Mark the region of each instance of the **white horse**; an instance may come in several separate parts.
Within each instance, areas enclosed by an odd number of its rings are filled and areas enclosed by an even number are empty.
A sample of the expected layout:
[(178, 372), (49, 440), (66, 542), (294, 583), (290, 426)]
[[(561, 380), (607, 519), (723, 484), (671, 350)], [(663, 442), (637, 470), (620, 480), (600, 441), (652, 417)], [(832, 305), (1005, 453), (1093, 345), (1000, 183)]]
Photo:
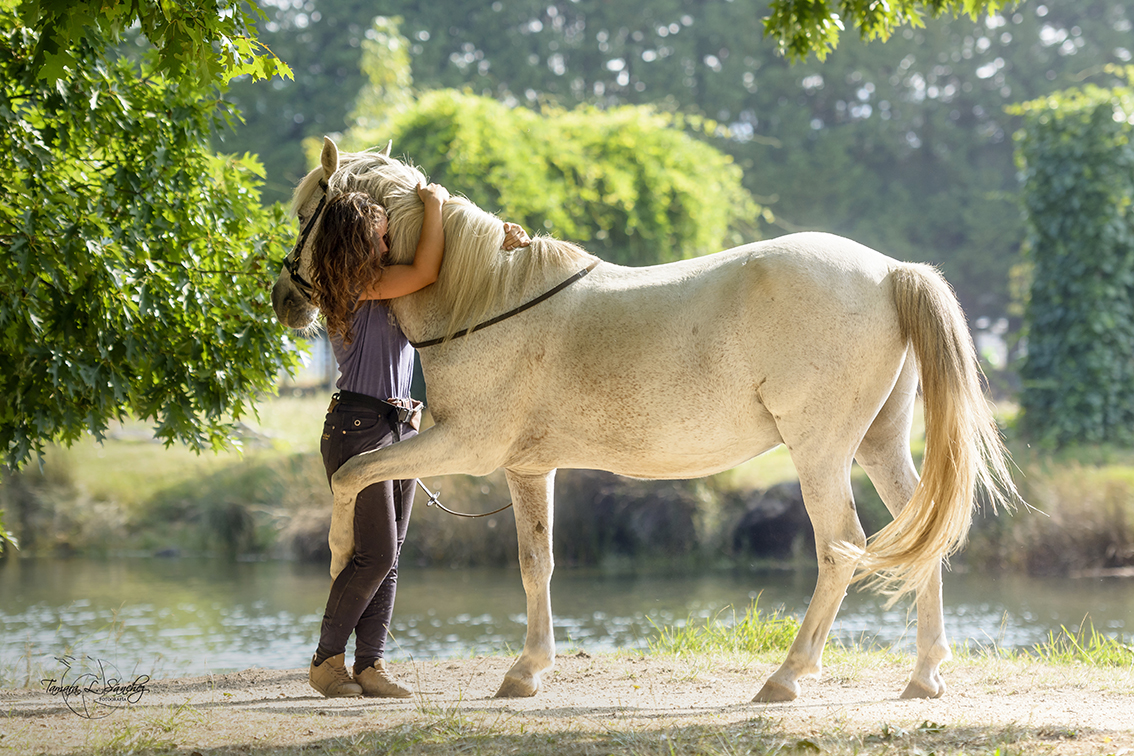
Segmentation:
[[(403, 331), (419, 348), (435, 425), (412, 439), (353, 458), (333, 476), (332, 575), (337, 574), (353, 553), (353, 503), (358, 490), (381, 480), (457, 474), (484, 475), (504, 467), (514, 506), (528, 622), (523, 651), (507, 673), (497, 696), (534, 696), (555, 655), (551, 608), (553, 481), (556, 468), (600, 469), (638, 478), (683, 479), (717, 474), (783, 443), (791, 452), (815, 534), (819, 571), (814, 594), (787, 657), (754, 697), (758, 702), (796, 699), (801, 678), (818, 675), (826, 639), (848, 586), (857, 577), (870, 576), (893, 594), (917, 591), (917, 661), (903, 697), (938, 697), (946, 690), (938, 668), (950, 655), (943, 624), (941, 563), (966, 537), (978, 484), (998, 503), (1017, 499), (999, 435), (981, 390), (979, 369), (965, 319), (948, 284), (931, 267), (897, 261), (843, 238), (819, 233), (795, 234), (678, 262), (634, 269), (600, 261), (574, 245), (540, 236), (526, 249), (504, 253), (502, 221), (458, 197), (444, 206), (445, 254), (438, 283), (388, 303)], [(304, 230), (273, 289), (273, 306), (281, 322), (293, 328), (311, 327), (317, 313), (302, 290), (322, 200), (346, 190), (367, 191), (389, 210), (392, 261), (405, 263), (414, 255), (423, 212), (414, 188), (424, 176), (385, 153), (341, 154), (328, 138), (318, 167), (297, 188), (293, 202)], [(855, 512), (850, 475), (854, 459), (868, 474), (895, 519), (868, 542)], [(920, 480), (910, 455), (909, 435), (920, 374), (928, 439)], [(570, 278), (575, 282), (523, 311), (463, 336), (459, 333), (545, 294)]]

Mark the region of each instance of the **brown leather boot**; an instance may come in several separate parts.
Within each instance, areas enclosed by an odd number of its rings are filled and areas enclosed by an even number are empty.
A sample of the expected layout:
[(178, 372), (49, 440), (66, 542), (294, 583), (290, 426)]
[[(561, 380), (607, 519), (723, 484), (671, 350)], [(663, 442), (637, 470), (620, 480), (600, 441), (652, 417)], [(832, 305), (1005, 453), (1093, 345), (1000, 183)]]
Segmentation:
[(345, 654), (339, 654), (325, 660), (317, 667), (313, 657), (309, 672), (309, 682), (312, 687), (326, 697), (352, 697), (361, 695), (363, 691), (362, 687), (352, 679), (345, 667)]
[(363, 695), (370, 697), (379, 697), (402, 698), (409, 697), (413, 694), (409, 689), (399, 683), (390, 676), (383, 659), (378, 659), (370, 666), (355, 674), (355, 681), (361, 686)]

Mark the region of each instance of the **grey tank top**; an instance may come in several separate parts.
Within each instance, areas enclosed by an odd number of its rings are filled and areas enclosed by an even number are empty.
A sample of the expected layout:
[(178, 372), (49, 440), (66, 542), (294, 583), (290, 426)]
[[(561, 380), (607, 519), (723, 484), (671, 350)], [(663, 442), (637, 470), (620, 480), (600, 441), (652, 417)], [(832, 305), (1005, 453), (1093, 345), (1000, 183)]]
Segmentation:
[(332, 348), (341, 374), (336, 384), (338, 389), (367, 395), (383, 400), (394, 397), (409, 397), (413, 374), (414, 351), (403, 333), (391, 320), (388, 308), (379, 300), (366, 300), (358, 307), (352, 324), (353, 340), (350, 345), (344, 345), (339, 337), (331, 337)]

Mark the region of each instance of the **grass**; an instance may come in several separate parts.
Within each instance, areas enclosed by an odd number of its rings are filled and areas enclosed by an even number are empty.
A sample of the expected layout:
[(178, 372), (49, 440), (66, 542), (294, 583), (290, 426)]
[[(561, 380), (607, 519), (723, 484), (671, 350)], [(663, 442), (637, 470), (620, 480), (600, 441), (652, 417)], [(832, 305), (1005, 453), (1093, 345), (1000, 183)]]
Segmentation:
[[(316, 753), (338, 756), (472, 754), (483, 756), (590, 756), (594, 754), (625, 754), (637, 756), (674, 756), (678, 754), (705, 756), (789, 756), (793, 754), (869, 754), (966, 754), (1053, 753), (1052, 741), (1075, 741), (1081, 735), (1073, 730), (1050, 731), (1016, 726), (971, 726), (944, 724), (933, 721), (882, 721), (867, 727), (844, 726), (836, 717), (818, 727), (785, 726), (776, 718), (758, 715), (714, 723), (680, 724), (664, 720), (657, 722), (627, 721), (608, 715), (564, 721), (539, 721), (537, 717), (450, 713), (442, 716), (418, 715), (413, 721), (394, 724), (364, 716), (345, 719), (340, 726), (341, 733), (290, 744), (275, 744), (273, 736), (254, 737), (231, 748), (187, 748), (180, 721), (167, 731), (159, 723), (118, 724), (106, 735), (79, 751), (97, 756), (118, 756), (193, 752), (215, 754), (236, 752), (256, 756), (299, 756)], [(302, 731), (303, 716), (284, 716), (279, 726)], [(208, 713), (193, 713), (207, 726)]]
[(188, 724), (205, 722), (205, 716), (188, 704), (176, 707), (163, 707), (148, 713), (140, 722), (132, 721), (116, 723), (108, 733), (95, 737), (89, 745), (89, 753), (93, 756), (130, 756), (134, 754), (171, 752), (176, 750), (181, 730)]
[[(770, 651), (787, 651), (799, 629), (799, 621), (792, 616), (785, 616), (778, 611), (762, 614), (758, 611), (758, 598), (738, 620), (735, 608), (726, 607), (713, 616), (703, 620), (697, 620), (691, 617), (677, 627), (661, 627), (654, 625), (657, 635), (647, 640), (649, 652), (681, 656), (720, 653), (746, 653), (755, 654)], [(730, 622), (721, 618), (731, 611)]]
[[(678, 656), (703, 656), (721, 654), (761, 654), (767, 652), (784, 653), (789, 648), (799, 629), (800, 622), (792, 616), (785, 616), (778, 610), (768, 613), (759, 611), (757, 598), (738, 619), (735, 607), (726, 607), (713, 616), (702, 620), (691, 617), (675, 626), (655, 626), (655, 635), (647, 639), (649, 653)], [(1072, 631), (1063, 626), (1058, 633), (1049, 633), (1048, 640), (1028, 649), (1013, 651), (995, 651), (1000, 657), (1021, 660), (1037, 659), (1049, 665), (1064, 665), (1075, 664), (1097, 667), (1134, 667), (1134, 644), (1126, 642), (1124, 636), (1113, 636), (1099, 632), (1086, 617), (1079, 631)], [(874, 655), (882, 652), (872, 644), (832, 644), (829, 640), (827, 649), (834, 652), (840, 663), (870, 662)], [(955, 656), (972, 657), (968, 648), (954, 646)]]
[(218, 453), (206, 452), (198, 454), (182, 445), (165, 446), (153, 440), (151, 429), (146, 423), (134, 420), (112, 427), (105, 442), (100, 444), (92, 437), (68, 447), (52, 447), (45, 456), (45, 469), (62, 468), (94, 500), (114, 500), (130, 508), (141, 505), (163, 490), (247, 461), (263, 461), (295, 454), (317, 452), (321, 425), (327, 401), (325, 396), (309, 397), (282, 396), (277, 398), (267, 397), (257, 405), (258, 417), (245, 419), (246, 431), (242, 449), (233, 449)]
[[(92, 724), (85, 745), (72, 752), (111, 756), (198, 752), (208, 754), (238, 752), (255, 756), (300, 756), (311, 753), (347, 756), (381, 753), (408, 756), (466, 753), (485, 755), (585, 756), (600, 754), (729, 756), (811, 754), (885, 756), (892, 754), (1038, 754), (1070, 752), (1125, 753), (1105, 732), (1081, 731), (1070, 725), (981, 724), (897, 710), (870, 724), (834, 711), (820, 717), (796, 716), (786, 711), (742, 711), (722, 701), (717, 712), (701, 715), (683, 710), (667, 713), (638, 705), (571, 709), (518, 706), (490, 707), (459, 692), (456, 699), (439, 700), (424, 692), (413, 710), (391, 711), (379, 705), (358, 710), (313, 712), (309, 709), (246, 709), (192, 705), (130, 708)], [(658, 628), (650, 653), (674, 656), (706, 668), (686, 683), (702, 684), (715, 668), (749, 667), (734, 655), (767, 652), (778, 658), (788, 646), (798, 627), (793, 619), (759, 611), (755, 602), (744, 612)], [(1088, 628), (1076, 634), (1065, 630), (1031, 652), (994, 652), (993, 658), (960, 650), (950, 673), (963, 678), (958, 668), (969, 669), (970, 685), (976, 684), (972, 671), (1001, 666), (1008, 678), (995, 684), (995, 696), (1011, 695), (1014, 686), (1063, 688), (1075, 684), (1058, 667), (1067, 664), (1106, 666), (1130, 665), (1132, 648)], [(856, 663), (869, 673), (913, 661), (907, 656), (843, 646), (835, 648), (831, 666)], [(219, 729), (227, 730), (228, 745), (195, 746)], [(16, 746), (28, 733), (12, 731)], [(1115, 738), (1126, 729), (1115, 722)]]
[[(884, 722), (867, 731), (801, 735), (781, 730), (771, 721), (762, 717), (753, 717), (746, 721), (722, 726), (701, 725), (632, 729), (609, 728), (602, 732), (574, 731), (522, 735), (505, 731), (488, 730), (443, 742), (448, 753), (467, 752), (487, 755), (520, 753), (541, 756), (605, 753), (621, 753), (645, 756), (672, 756), (676, 754), (699, 754), (705, 756), (731, 756), (735, 754), (902, 753), (970, 753), (1007, 754), (1023, 735), (1018, 728), (1010, 727), (990, 732), (966, 728), (948, 728), (929, 722), (907, 729)], [(396, 740), (374, 732), (350, 749), (329, 751), (344, 754), (385, 753), (437, 753), (429, 739), (404, 736)]]
[(1062, 626), (1060, 633), (1050, 632), (1047, 641), (1036, 645), (1032, 650), (1036, 657), (1049, 664), (1065, 665), (1070, 664), (1083, 664), (1099, 667), (1134, 667), (1134, 644), (1125, 642), (1122, 636), (1114, 637), (1098, 632), (1089, 620), (1084, 622), (1079, 632), (1073, 632)]
[[(125, 551), (308, 556), (330, 499), (316, 449), (327, 396), (301, 397), (287, 395), (260, 402), (257, 417), (248, 419), (243, 451), (197, 454), (181, 446), (166, 448), (152, 441), (146, 423), (125, 422), (101, 445), (88, 438), (68, 448), (50, 448), (43, 473), (33, 468), (3, 481), (0, 498), (9, 530), (18, 525), (24, 553), (102, 554)], [(968, 568), (1056, 575), (1078, 575), (1134, 565), (1134, 450), (1084, 446), (1050, 455), (1013, 443), (1022, 494), (1039, 512), (1026, 508), (996, 516), (978, 514), (967, 549), (956, 560)], [(632, 535), (639, 524), (631, 514), (602, 531), (590, 526), (597, 514), (586, 509), (589, 491), (581, 491), (579, 517), (563, 516), (557, 529), (560, 553), (570, 543), (579, 551), (564, 558), (579, 564), (607, 565), (628, 562), (640, 569), (659, 559), (670, 563), (674, 552), (686, 555), (691, 563), (709, 555), (720, 562), (748, 563), (752, 556), (734, 541), (733, 529), (756, 492), (797, 478), (789, 451), (780, 446), (729, 471), (685, 486), (699, 497), (692, 527), (675, 533), (684, 504), (677, 499), (652, 511), (650, 543), (617, 543), (609, 535), (620, 527)], [(411, 531), (410, 550), (426, 561), (453, 565), (513, 564), (515, 559), (510, 516), (502, 514), (500, 537), (486, 542), (478, 524), (420, 520)], [(508, 494), (500, 472), (486, 478), (451, 477), (427, 482), (444, 488), (447, 505), (478, 512), (506, 503)], [(868, 533), (876, 532), (892, 519), (863, 471), (856, 466), (851, 473), (857, 511)], [(911, 447), (916, 461), (924, 448), (923, 415), (915, 410)], [(1006, 402), (995, 409), (1000, 420), (1009, 423), (1015, 408)], [(559, 515), (570, 515), (570, 499), (560, 491)]]
[(174, 548), (189, 552), (230, 553), (267, 550), (279, 529), (278, 520), (304, 507), (325, 507), (330, 498), (318, 457), (319, 436), (327, 397), (284, 396), (260, 401), (257, 417), (247, 417), (242, 427), (242, 448), (198, 454), (179, 444), (167, 448), (154, 440), (148, 424), (133, 420), (111, 426), (104, 443), (88, 437), (68, 447), (49, 447), (42, 468), (33, 466), (3, 481), (0, 504), (7, 509), (7, 524), (21, 523), (25, 531), (21, 548), (25, 553), (58, 550), (64, 553), (104, 554), (114, 551), (153, 551)]

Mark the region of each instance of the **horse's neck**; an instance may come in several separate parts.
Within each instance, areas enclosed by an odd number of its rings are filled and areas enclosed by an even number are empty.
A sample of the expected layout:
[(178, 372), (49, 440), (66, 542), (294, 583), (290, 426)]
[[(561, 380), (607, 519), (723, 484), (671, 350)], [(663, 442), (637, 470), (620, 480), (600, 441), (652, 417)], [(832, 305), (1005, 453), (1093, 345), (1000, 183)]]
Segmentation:
[(446, 320), (443, 316), (443, 309), (439, 307), (435, 301), (436, 297), (429, 290), (432, 286), (423, 290), (391, 300), (388, 305), (403, 332), (411, 342), (421, 342), (441, 334), (446, 325)]
[[(445, 335), (450, 325), (449, 318), (450, 309), (439, 295), (441, 288), (435, 284), (416, 292), (390, 301), (389, 305), (405, 335), (413, 342), (423, 341)], [(477, 323), (498, 316), (534, 299), (560, 283), (585, 264), (581, 262), (550, 263), (537, 266), (526, 275), (517, 277), (498, 299), (491, 303)], [(470, 322), (457, 324), (457, 329), (468, 328), (478, 324)]]

